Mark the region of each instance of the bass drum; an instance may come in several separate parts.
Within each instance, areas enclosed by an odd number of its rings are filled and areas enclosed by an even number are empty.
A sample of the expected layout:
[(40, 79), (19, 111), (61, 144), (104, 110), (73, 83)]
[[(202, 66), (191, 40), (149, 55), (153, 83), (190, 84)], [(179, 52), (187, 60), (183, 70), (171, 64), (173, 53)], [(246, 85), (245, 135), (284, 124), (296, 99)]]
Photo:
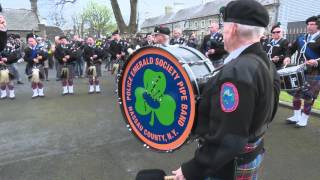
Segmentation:
[(206, 82), (213, 72), (214, 68), (209, 59), (197, 50), (189, 47), (181, 46), (163, 46), (159, 47), (152, 46), (142, 48), (133, 53), (128, 59), (121, 72), (118, 87), (119, 103), (121, 107), (123, 115), (129, 129), (137, 138), (143, 142), (145, 147), (154, 149), (160, 151), (169, 152), (175, 150), (185, 143), (189, 137), (195, 122), (196, 103), (200, 95), (200, 91), (202, 84)]

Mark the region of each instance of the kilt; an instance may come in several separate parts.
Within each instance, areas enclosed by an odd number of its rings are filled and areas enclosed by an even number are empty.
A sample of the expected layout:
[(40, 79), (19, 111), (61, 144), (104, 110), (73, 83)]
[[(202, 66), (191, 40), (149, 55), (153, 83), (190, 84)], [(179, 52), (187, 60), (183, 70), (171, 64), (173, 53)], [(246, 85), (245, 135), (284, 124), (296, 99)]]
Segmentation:
[(44, 68), (49, 68), (49, 60), (45, 60), (43, 63), (44, 63)]
[(15, 72), (13, 64), (11, 64), (7, 67), (9, 71), (9, 76), (10, 80), (14, 80), (15, 78)]
[[(39, 75), (41, 80), (45, 79), (44, 78), (44, 75), (45, 73), (43, 65), (38, 65), (36, 66), (39, 70), (40, 75), (39, 73)], [(25, 72), (29, 79), (32, 77), (32, 72), (33, 66), (27, 65), (26, 68)]]
[[(263, 168), (262, 164), (264, 157), (264, 153), (265, 155), (264, 149), (261, 150), (263, 150), (259, 155), (258, 153), (257, 157), (250, 162), (243, 164), (239, 165), (237, 159), (234, 160), (234, 163), (235, 162), (233, 167), (234, 173), (234, 180), (258, 180)], [(244, 152), (247, 153), (254, 151), (260, 144), (263, 140), (261, 137), (259, 140), (254, 143), (250, 143), (245, 146)], [(224, 179), (213, 177), (209, 177), (204, 180), (224, 180)]]
[[(96, 69), (97, 77), (101, 77), (102, 75), (101, 69), (101, 65), (102, 64), (98, 63), (96, 64), (95, 65)], [(87, 65), (86, 70), (86, 72), (88, 77), (91, 77), (91, 73), (90, 75), (88, 72), (89, 67)]]
[[(74, 77), (74, 64), (67, 64), (66, 67), (68, 68), (69, 72), (69, 79), (73, 79)], [(65, 67), (64, 65), (60, 64), (58, 68), (59, 68), (60, 76), (61, 76), (62, 69)]]
[(306, 75), (306, 79), (307, 85), (303, 88), (296, 91), (288, 92), (292, 96), (301, 98), (305, 100), (313, 100), (317, 99), (318, 95), (319, 95), (320, 87), (320, 75)]

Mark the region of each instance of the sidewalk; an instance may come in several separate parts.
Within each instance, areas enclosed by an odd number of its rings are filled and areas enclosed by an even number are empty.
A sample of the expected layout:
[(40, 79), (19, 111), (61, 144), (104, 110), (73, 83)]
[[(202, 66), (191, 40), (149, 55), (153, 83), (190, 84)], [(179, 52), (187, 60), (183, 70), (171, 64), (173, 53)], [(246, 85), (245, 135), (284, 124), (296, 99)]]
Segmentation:
[[(292, 109), (292, 104), (284, 101), (279, 101), (279, 105), (285, 107)], [(320, 117), (320, 110), (315, 109), (313, 108), (311, 112), (312, 115), (318, 117)]]

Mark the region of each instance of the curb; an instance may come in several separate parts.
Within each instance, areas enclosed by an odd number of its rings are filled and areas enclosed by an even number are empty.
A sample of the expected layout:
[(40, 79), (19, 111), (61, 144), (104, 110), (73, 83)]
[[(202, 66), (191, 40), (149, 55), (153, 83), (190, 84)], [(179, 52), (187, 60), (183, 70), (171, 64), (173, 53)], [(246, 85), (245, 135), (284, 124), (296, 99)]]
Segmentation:
[[(283, 107), (286, 107), (292, 109), (292, 104), (284, 101), (279, 101), (279, 105)], [(312, 108), (311, 115), (315, 116), (320, 117), (320, 110), (313, 109)]]

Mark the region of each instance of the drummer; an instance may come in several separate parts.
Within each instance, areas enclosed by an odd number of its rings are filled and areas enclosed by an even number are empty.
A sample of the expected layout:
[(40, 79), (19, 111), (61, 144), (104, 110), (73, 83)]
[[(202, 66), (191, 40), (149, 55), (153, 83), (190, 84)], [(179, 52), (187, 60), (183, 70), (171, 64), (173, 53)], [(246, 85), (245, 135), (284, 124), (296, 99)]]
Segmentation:
[(160, 45), (169, 46), (169, 42), (170, 30), (168, 27), (160, 26), (156, 26), (154, 30), (154, 43)]
[[(303, 89), (297, 91), (293, 93), (293, 105), (294, 111), (293, 116), (289, 117), (286, 121), (290, 124), (296, 124), (296, 127), (306, 127), (312, 107), (314, 103), (318, 96), (320, 88), (320, 82), (319, 77), (320, 71), (319, 60), (317, 61), (320, 57), (320, 18), (316, 16), (311, 16), (306, 21), (307, 28), (307, 32), (305, 35), (299, 36), (289, 49), (286, 57), (284, 61), (285, 64), (289, 64), (291, 62), (290, 57), (296, 52), (298, 52), (297, 61), (300, 64), (305, 63), (307, 68), (306, 74), (307, 80), (308, 85)], [(304, 101), (304, 106), (302, 110), (300, 110), (302, 102), (302, 98)]]
[(229, 3), (224, 10), (224, 47), (231, 54), (225, 59), (223, 68), (205, 84), (198, 106), (198, 123), (195, 129), (195, 133), (199, 136), (199, 147), (196, 151), (194, 157), (190, 160), (182, 164), (180, 168), (172, 173), (175, 174), (175, 180), (201, 180), (206, 178), (223, 180), (236, 179), (258, 179), (260, 175), (259, 173), (262, 167), (264, 157), (263, 138), (269, 124), (272, 120), (276, 112), (278, 103), (280, 81), (275, 69), (268, 58), (260, 43), (260, 38), (264, 32), (264, 28), (268, 26), (269, 20), (269, 16), (266, 8), (256, 1), (252, 0), (237, 0)]
[(271, 28), (271, 31), (272, 37), (271, 41), (267, 43), (266, 47), (266, 51), (269, 59), (273, 62), (276, 67), (276, 69), (281, 69), (283, 66), (283, 61), (288, 50), (288, 45), (289, 43), (287, 39), (283, 38), (283, 31), (281, 27), (280, 28), (280, 23), (277, 23), (276, 25)]

